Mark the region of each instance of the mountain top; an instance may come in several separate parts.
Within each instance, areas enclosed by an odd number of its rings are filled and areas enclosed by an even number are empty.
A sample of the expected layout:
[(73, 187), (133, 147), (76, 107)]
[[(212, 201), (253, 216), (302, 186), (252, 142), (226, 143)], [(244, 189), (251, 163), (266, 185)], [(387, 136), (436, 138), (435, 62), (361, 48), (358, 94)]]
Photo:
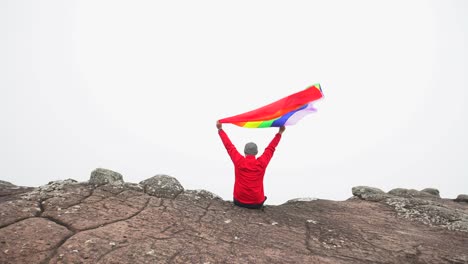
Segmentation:
[(441, 198), (438, 190), (434, 188), (419, 190), (399, 188), (386, 192), (374, 187), (356, 186), (351, 189), (352, 197), (344, 201), (298, 198), (276, 206), (267, 205), (261, 210), (252, 210), (238, 207), (206, 190), (185, 190), (176, 178), (166, 175), (156, 175), (137, 184), (125, 182), (119, 173), (104, 169), (95, 169), (88, 182), (80, 182), (70, 179), (52, 182), (37, 188), (17, 186), (0, 180), (0, 263), (468, 263), (468, 196), (463, 194), (454, 199)]

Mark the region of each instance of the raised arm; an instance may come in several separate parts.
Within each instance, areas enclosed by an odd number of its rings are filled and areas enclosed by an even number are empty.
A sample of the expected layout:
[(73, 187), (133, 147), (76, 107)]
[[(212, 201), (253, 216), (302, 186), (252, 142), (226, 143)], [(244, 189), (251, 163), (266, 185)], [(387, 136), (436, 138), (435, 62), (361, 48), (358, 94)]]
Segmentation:
[(267, 147), (264, 152), (258, 159), (260, 161), (265, 165), (263, 166), (267, 166), (271, 159), (272, 158), (277, 146), (279, 143), (282, 136), (282, 134), (285, 130), (285, 126), (281, 126), (278, 131), (275, 135), (274, 137)]
[(237, 150), (227, 135), (222, 128), (222, 124), (218, 121), (216, 123), (217, 130), (218, 128), (218, 133), (222, 141), (222, 142), (226, 149), (231, 159), (234, 163), (239, 159), (243, 157), (242, 156)]

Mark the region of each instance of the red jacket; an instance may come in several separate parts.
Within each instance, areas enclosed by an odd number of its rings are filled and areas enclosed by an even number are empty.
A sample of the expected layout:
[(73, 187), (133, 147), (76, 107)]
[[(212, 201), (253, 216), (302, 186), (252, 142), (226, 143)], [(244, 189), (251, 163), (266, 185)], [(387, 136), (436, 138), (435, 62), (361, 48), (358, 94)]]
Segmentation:
[(266, 169), (270, 161), (281, 138), (281, 134), (277, 133), (265, 150), (263, 154), (257, 158), (253, 155), (246, 155), (245, 157), (240, 154), (230, 140), (226, 133), (221, 129), (219, 129), (219, 135), (235, 167), (235, 181), (233, 194), (235, 199), (244, 204), (259, 204), (263, 203), (265, 199), (263, 181)]

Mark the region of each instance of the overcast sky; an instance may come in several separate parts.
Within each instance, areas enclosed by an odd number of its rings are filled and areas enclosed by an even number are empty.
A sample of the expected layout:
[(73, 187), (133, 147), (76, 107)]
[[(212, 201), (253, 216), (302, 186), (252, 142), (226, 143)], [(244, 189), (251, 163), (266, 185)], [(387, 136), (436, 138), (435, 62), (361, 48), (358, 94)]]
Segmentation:
[[(386, 191), (397, 187), (421, 190), (427, 187), (439, 188), (442, 197), (453, 198), (468, 191), (468, 1), (219, 1), (3, 1), (0, 6), (0, 179), (22, 186), (41, 186), (53, 180), (73, 179), (86, 182), (94, 168), (106, 168), (121, 173), (125, 181), (136, 183), (158, 174), (175, 176), (186, 189), (205, 189), (231, 201), (234, 169), (217, 133), (215, 123), (218, 119), (252, 110), (320, 82), (325, 97), (316, 104), (318, 112), (307, 116), (296, 125), (287, 128), (265, 175), (265, 193), (268, 197), (267, 204), (281, 204), (292, 198), (309, 197), (342, 201), (352, 196), (351, 187), (359, 185), (374, 186)], [(262, 151), (277, 132), (277, 128), (248, 129), (225, 124), (224, 128), (240, 151), (246, 142), (255, 141)]]

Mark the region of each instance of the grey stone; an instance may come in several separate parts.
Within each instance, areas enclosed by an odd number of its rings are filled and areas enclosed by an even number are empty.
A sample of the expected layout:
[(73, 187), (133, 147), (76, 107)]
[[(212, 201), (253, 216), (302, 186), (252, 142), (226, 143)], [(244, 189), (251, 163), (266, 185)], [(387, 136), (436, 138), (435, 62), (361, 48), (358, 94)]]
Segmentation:
[(426, 188), (420, 191), (423, 192), (428, 193), (440, 198), (440, 193), (438, 189), (432, 188)]
[(455, 200), (457, 202), (464, 202), (468, 203), (468, 195), (464, 194), (460, 194), (460, 196), (459, 194)]
[(13, 187), (16, 186), (12, 184), (12, 183), (0, 180), (0, 186), (5, 187)]
[(106, 169), (100, 168), (98, 168), (93, 171), (92, 170), (91, 176), (89, 182), (90, 184), (99, 186), (102, 185), (108, 184), (112, 184), (116, 185), (123, 184), (123, 179), (122, 175), (116, 172)]
[(373, 201), (380, 201), (384, 199), (389, 196), (385, 193), (385, 192), (377, 188), (365, 186), (356, 186), (352, 188), (352, 192), (354, 196), (358, 197), (364, 200)]
[(160, 174), (140, 182), (140, 185), (144, 186), (145, 193), (149, 195), (161, 198), (170, 198), (172, 199), (176, 197), (185, 190), (176, 178), (166, 175)]
[(434, 195), (431, 194), (427, 192), (424, 192), (413, 189), (397, 188), (391, 190), (387, 193), (389, 194), (400, 197), (413, 198), (413, 197), (428, 198), (434, 198)]

